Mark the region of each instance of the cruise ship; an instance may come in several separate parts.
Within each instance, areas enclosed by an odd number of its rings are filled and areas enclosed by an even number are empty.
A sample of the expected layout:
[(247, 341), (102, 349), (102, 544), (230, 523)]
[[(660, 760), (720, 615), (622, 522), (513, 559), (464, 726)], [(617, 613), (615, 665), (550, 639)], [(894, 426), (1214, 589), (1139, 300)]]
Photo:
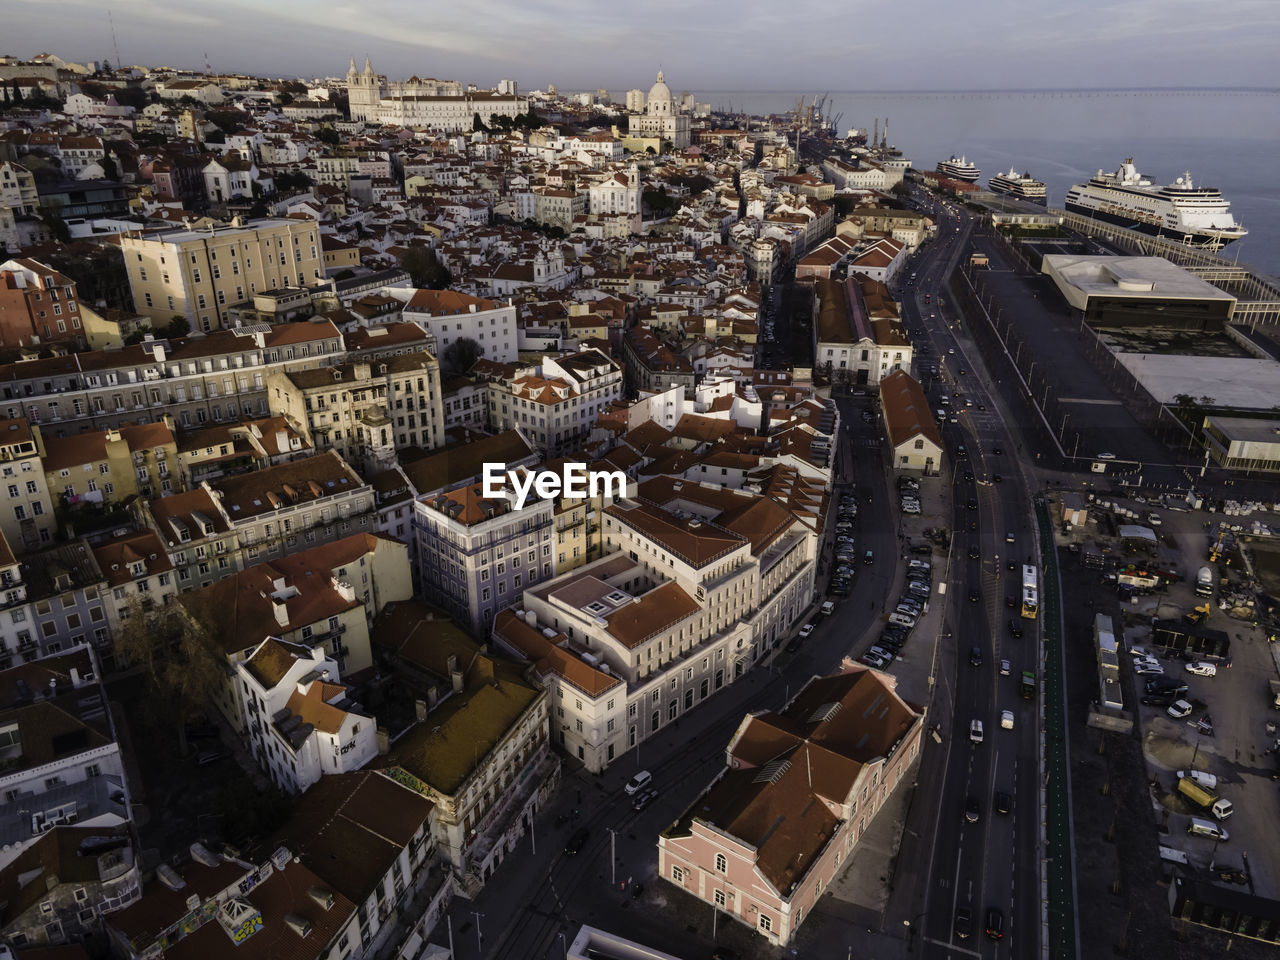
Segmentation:
[(1075, 185), (1066, 194), (1065, 207), (1067, 211), (1095, 219), (1117, 224), (1192, 246), (1215, 250), (1246, 235), (1248, 231), (1236, 223), (1229, 209), (1230, 205), (1217, 188), (1194, 185), (1189, 171), (1167, 186), (1159, 186), (1138, 171), (1129, 157), (1115, 173), (1105, 173), (1101, 170), (1085, 184)]
[(953, 155), (948, 160), (940, 161), (937, 165), (937, 172), (943, 176), (961, 181), (976, 182), (980, 176), (980, 171), (972, 162), (968, 162), (964, 156), (958, 158)]
[(1044, 182), (1035, 179), (1028, 173), (1018, 174), (1015, 169), (1011, 168), (1008, 174), (998, 174), (989, 178), (989, 187), (993, 192), (1005, 194), (1020, 199), (1040, 204), (1047, 204), (1046, 186)]

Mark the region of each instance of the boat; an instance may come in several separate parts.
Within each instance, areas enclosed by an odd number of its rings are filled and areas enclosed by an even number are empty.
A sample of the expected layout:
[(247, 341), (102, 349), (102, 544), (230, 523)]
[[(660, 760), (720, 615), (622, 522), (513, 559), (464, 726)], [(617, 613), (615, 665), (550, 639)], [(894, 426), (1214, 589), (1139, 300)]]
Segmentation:
[(1020, 199), (1045, 205), (1047, 201), (1046, 186), (1044, 182), (1035, 179), (1028, 173), (1018, 174), (1012, 166), (1008, 174), (998, 174), (989, 178), (989, 187), (993, 192), (1005, 194)]
[(1132, 158), (1127, 158), (1117, 171), (1108, 174), (1101, 170), (1086, 183), (1073, 186), (1068, 190), (1064, 204), (1067, 211), (1166, 238), (1190, 246), (1216, 250), (1246, 235), (1248, 231), (1237, 223), (1230, 211), (1230, 204), (1216, 187), (1197, 186), (1188, 171), (1171, 184), (1160, 186), (1137, 171)]
[(964, 155), (958, 158), (953, 155), (948, 160), (940, 161), (937, 165), (937, 172), (945, 177), (968, 182), (976, 182), (980, 176), (980, 171), (972, 162), (968, 162)]

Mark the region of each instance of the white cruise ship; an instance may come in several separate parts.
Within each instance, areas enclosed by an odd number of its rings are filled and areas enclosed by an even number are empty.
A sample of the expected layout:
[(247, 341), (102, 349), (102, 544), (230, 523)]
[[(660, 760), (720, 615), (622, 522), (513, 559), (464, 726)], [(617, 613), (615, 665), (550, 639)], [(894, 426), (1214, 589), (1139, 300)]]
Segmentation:
[(1018, 174), (1015, 169), (1011, 168), (1008, 174), (998, 174), (989, 178), (989, 187), (993, 192), (1005, 194), (1020, 199), (1041, 204), (1046, 204), (1047, 200), (1046, 186), (1044, 182), (1035, 179), (1028, 173)]
[(980, 171), (972, 162), (968, 162), (964, 156), (958, 158), (953, 155), (948, 160), (940, 161), (937, 165), (937, 172), (943, 176), (961, 181), (976, 182), (980, 176)]
[(1085, 184), (1075, 185), (1066, 194), (1065, 207), (1068, 211), (1163, 237), (1191, 246), (1217, 249), (1246, 235), (1248, 231), (1236, 223), (1230, 211), (1230, 204), (1216, 187), (1195, 186), (1189, 172), (1166, 186), (1159, 186), (1138, 171), (1129, 157), (1115, 173), (1105, 173), (1101, 170)]

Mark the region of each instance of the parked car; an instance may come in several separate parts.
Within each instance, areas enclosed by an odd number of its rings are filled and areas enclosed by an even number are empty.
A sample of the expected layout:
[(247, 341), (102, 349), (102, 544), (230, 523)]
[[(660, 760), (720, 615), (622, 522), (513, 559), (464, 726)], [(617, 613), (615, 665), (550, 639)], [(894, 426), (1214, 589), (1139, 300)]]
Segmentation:
[(805, 623), (800, 629), (798, 635), (801, 639), (808, 638), (814, 631), (814, 625), (810, 623)]
[(1159, 663), (1139, 662), (1134, 664), (1134, 671), (1135, 675), (1163, 675), (1164, 671), (1163, 667)]
[(1182, 699), (1178, 699), (1168, 706), (1166, 712), (1168, 716), (1174, 719), (1180, 719), (1191, 714), (1193, 710), (1192, 704), (1186, 700)]
[(878, 669), (883, 668), (888, 661), (883, 658), (869, 652), (860, 657), (862, 662), (868, 666)]
[(633, 796), (649, 786), (652, 781), (652, 774), (646, 770), (642, 770), (633, 776), (627, 783), (624, 788), (625, 793), (629, 796)]
[(1211, 677), (1216, 676), (1217, 668), (1216, 664), (1206, 661), (1198, 661), (1186, 664), (1185, 669), (1187, 672), (1198, 676)]

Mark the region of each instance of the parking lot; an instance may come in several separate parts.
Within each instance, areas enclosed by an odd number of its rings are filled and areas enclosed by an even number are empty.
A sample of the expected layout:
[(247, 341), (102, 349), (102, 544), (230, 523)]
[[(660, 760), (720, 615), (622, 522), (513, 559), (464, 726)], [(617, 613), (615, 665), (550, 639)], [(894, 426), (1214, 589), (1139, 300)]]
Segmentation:
[[(1083, 910), (1099, 917), (1100, 926), (1111, 909), (1119, 929), (1142, 927), (1143, 900), (1150, 900), (1151, 920), (1168, 911), (1165, 888), (1152, 889), (1142, 878), (1170, 877), (1175, 869), (1257, 896), (1280, 899), (1280, 839), (1273, 827), (1277, 802), (1275, 722), (1280, 721), (1268, 683), (1278, 670), (1264, 630), (1220, 607), (1220, 601), (1234, 594), (1243, 565), (1238, 552), (1227, 551), (1213, 566), (1214, 574), (1227, 574), (1231, 584), (1216, 587), (1206, 617), (1193, 626), (1183, 619), (1207, 603), (1195, 588), (1198, 571), (1208, 562), (1221, 516), (1105, 495), (1108, 509), (1092, 505), (1088, 524), (1059, 534), (1067, 615), (1067, 649), (1073, 720), (1083, 720), (1089, 701), (1099, 697), (1091, 622), (1094, 613), (1111, 615), (1120, 645), (1122, 687), (1135, 723), (1132, 739), (1092, 731), (1072, 744), (1082, 786), (1105, 790), (1105, 798), (1080, 790), (1075, 801)], [(1230, 642), (1229, 657), (1204, 657), (1214, 668), (1199, 668), (1200, 654), (1174, 656), (1154, 642), (1153, 621), (1158, 619), (1176, 630), (1199, 632), (1210, 641), (1220, 633)], [(1229, 800), (1233, 811), (1223, 820), (1179, 791), (1177, 773), (1195, 770), (1211, 775), (1217, 781), (1203, 793), (1186, 788), (1202, 802), (1216, 796)], [(1146, 525), (1154, 512), (1156, 539), (1150, 545), (1117, 536), (1117, 520)], [(1125, 571), (1142, 584), (1141, 573), (1153, 570), (1177, 575), (1177, 581), (1153, 588), (1125, 586)], [(1225, 841), (1187, 833), (1193, 817), (1219, 826), (1227, 834)], [(1096, 884), (1116, 879), (1116, 893), (1104, 893)], [(1090, 550), (1101, 565), (1083, 563)]]

